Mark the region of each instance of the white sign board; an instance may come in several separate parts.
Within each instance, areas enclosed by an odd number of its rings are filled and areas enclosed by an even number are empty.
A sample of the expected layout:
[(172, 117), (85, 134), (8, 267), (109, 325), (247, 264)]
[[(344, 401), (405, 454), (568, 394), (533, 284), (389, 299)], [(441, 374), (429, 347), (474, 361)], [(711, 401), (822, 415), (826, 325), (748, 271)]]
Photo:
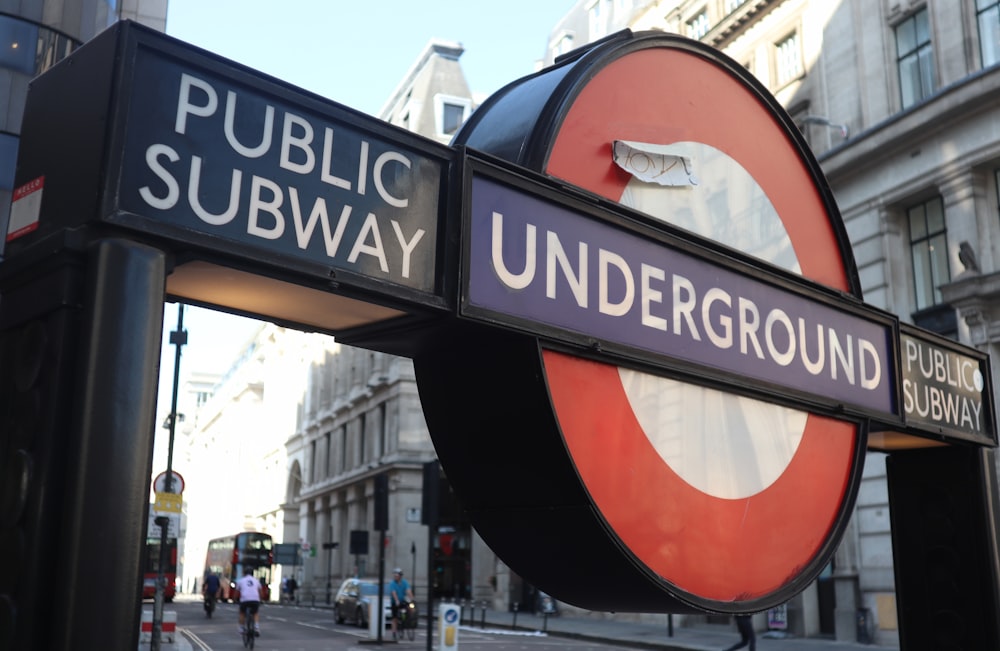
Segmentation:
[(168, 538), (178, 538), (180, 527), (180, 514), (174, 514), (161, 516), (151, 512), (149, 515), (147, 527), (147, 538), (155, 538), (159, 539), (161, 536), (160, 526), (156, 524), (155, 519), (158, 517), (168, 517)]

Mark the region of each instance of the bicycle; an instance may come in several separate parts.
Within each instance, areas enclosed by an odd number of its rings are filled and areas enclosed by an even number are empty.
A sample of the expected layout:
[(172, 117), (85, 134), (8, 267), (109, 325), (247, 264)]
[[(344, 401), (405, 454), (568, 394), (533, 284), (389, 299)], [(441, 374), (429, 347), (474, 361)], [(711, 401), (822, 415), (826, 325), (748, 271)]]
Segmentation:
[(418, 619), (415, 602), (404, 602), (399, 608), (397, 628), (393, 632), (393, 636), (396, 641), (401, 640), (404, 636), (411, 641), (415, 640), (418, 623)]
[(245, 605), (240, 603), (240, 612), (243, 613), (243, 630), (240, 634), (245, 648), (254, 649), (256, 637), (260, 634), (256, 628), (255, 619), (257, 604), (252, 602)]

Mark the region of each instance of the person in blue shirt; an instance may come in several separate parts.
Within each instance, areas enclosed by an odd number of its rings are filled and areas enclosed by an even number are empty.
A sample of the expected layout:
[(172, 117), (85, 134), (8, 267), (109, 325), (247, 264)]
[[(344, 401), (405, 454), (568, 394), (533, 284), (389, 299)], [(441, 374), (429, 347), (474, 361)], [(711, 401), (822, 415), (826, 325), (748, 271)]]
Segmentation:
[(399, 614), (399, 608), (414, 600), (410, 585), (407, 580), (403, 578), (403, 574), (402, 569), (397, 567), (393, 571), (393, 578), (389, 585), (389, 590), (391, 602), (392, 626), (392, 631), (394, 635), (398, 632)]
[(203, 591), (205, 606), (205, 610), (210, 618), (216, 604), (221, 588), (221, 584), (218, 575), (213, 572), (206, 576), (203, 586)]

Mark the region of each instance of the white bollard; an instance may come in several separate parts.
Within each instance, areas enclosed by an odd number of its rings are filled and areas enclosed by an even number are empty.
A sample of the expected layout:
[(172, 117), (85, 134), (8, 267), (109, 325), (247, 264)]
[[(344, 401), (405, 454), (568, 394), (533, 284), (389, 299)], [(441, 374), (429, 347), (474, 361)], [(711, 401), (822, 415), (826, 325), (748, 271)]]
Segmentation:
[[(374, 640), (378, 638), (378, 629), (380, 612), (376, 605), (378, 601), (377, 597), (373, 597), (368, 601), (369, 609), (368, 621), (369, 625), (369, 637)], [(382, 614), (382, 624), (383, 632), (382, 639), (386, 638), (386, 631), (391, 622), (385, 612), (385, 604), (388, 603), (388, 598), (383, 598), (383, 606), (381, 610)]]
[(460, 609), (458, 605), (454, 604), (442, 603), (439, 607), (439, 620), (440, 624), (439, 637), (439, 651), (458, 651), (458, 629), (460, 622)]

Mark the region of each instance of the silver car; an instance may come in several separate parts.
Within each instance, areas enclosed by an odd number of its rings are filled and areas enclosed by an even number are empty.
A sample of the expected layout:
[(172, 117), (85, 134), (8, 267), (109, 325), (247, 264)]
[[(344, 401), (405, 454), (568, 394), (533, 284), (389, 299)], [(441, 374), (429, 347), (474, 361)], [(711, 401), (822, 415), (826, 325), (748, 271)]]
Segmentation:
[[(333, 607), (334, 619), (337, 624), (352, 623), (363, 628), (369, 628), (369, 604), (375, 602), (378, 598), (379, 587), (377, 581), (354, 578), (350, 578), (343, 581), (337, 593)], [(391, 601), (388, 588), (386, 585), (383, 589), (383, 624), (388, 627), (391, 623)]]

